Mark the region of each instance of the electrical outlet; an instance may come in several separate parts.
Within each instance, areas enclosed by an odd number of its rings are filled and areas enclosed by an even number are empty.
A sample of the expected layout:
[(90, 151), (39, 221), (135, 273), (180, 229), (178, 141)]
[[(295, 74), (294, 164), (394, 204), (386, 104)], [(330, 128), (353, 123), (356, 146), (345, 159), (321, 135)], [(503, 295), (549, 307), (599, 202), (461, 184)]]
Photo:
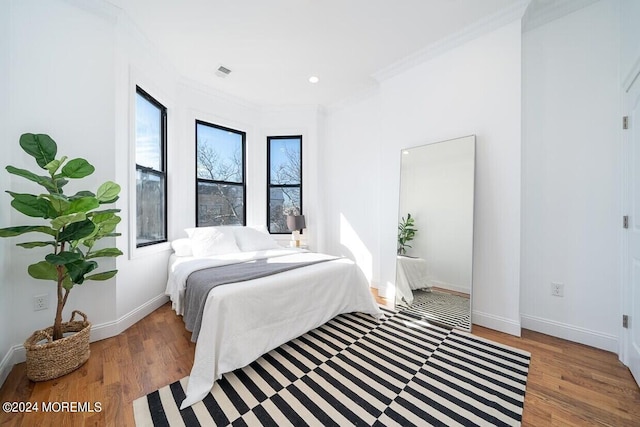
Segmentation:
[(560, 283), (552, 282), (551, 285), (551, 294), (552, 296), (563, 297), (564, 295), (564, 284)]
[(49, 305), (49, 296), (48, 294), (44, 294), (42, 295), (38, 295), (33, 297), (33, 303), (34, 311), (38, 311), (47, 309)]

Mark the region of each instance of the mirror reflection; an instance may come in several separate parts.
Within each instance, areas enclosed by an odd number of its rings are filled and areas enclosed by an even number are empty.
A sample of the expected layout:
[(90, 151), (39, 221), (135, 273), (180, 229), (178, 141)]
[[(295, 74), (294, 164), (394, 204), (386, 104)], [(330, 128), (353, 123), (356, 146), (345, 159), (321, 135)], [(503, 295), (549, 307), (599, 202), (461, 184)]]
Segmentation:
[(410, 307), (408, 311), (434, 323), (471, 331), (471, 304), (472, 282), (474, 186), (475, 164), (475, 135), (402, 150), (396, 273), (396, 305)]

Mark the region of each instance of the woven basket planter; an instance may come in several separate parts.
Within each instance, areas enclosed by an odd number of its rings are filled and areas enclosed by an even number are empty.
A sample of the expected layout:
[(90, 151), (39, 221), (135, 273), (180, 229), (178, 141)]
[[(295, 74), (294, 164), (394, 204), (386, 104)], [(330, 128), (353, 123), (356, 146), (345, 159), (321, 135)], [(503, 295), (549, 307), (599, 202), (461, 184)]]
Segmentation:
[[(91, 324), (84, 313), (76, 310), (72, 314), (70, 321), (62, 324), (63, 333), (75, 333), (56, 341), (52, 341), (53, 327), (36, 331), (25, 341), (27, 377), (33, 381), (45, 381), (57, 378), (73, 371), (81, 366), (88, 360), (90, 353), (89, 339)], [(76, 314), (82, 316), (83, 320), (74, 320)], [(41, 343), (44, 339), (48, 342)]]

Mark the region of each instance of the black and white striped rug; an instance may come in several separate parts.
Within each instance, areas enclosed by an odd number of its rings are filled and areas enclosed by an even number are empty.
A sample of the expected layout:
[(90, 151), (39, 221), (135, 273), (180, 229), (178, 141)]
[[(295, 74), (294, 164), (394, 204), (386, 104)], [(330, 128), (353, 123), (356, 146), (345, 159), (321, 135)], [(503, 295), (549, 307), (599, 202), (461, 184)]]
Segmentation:
[(520, 426), (530, 356), (528, 352), (504, 346), (460, 331), (439, 328), (402, 311), (398, 313), (385, 311), (387, 319), (379, 323), (369, 316), (355, 313), (338, 316), (324, 325), (266, 354), (248, 366), (224, 375), (204, 400), (182, 411), (178, 409), (183, 399), (188, 377), (134, 401), (135, 421), (137, 426), (206, 426), (213, 425), (258, 426), (312, 425), (359, 426), (489, 425)]
[(453, 327), (461, 328), (465, 330), (470, 330), (471, 326), (471, 313), (470, 298), (444, 292), (415, 290), (413, 291), (414, 299), (413, 303), (404, 310), (415, 313), (429, 320)]

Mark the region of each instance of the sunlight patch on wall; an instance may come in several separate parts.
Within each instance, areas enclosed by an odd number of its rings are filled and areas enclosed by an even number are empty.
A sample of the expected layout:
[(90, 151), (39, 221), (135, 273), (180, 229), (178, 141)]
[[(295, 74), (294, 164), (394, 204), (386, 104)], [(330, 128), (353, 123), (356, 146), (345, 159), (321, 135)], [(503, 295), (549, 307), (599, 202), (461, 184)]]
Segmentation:
[(349, 257), (355, 261), (361, 269), (370, 284), (373, 276), (373, 264), (371, 252), (368, 249), (344, 215), (341, 212), (340, 217), (340, 245), (344, 255)]

